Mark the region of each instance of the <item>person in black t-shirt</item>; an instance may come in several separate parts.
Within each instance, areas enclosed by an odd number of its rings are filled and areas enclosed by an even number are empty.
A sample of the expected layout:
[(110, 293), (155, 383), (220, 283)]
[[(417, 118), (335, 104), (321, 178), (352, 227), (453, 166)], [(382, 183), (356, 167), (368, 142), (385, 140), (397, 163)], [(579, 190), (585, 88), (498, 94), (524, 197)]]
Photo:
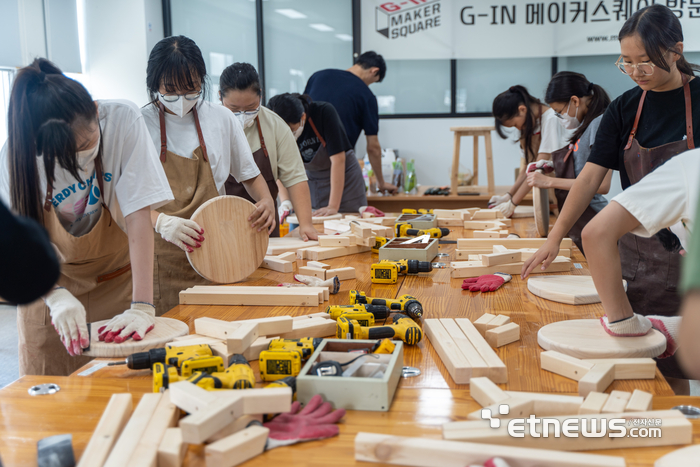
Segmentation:
[[(608, 169), (619, 170), (624, 190), (667, 160), (695, 146), (693, 135), (700, 135), (700, 81), (694, 78), (698, 67), (688, 63), (683, 56), (683, 32), (679, 20), (669, 8), (656, 4), (639, 10), (625, 22), (619, 34), (621, 55), (616, 64), (620, 71), (631, 78), (639, 86), (628, 91), (611, 103), (604, 115), (588, 161), (574, 183), (563, 209), (544, 246), (524, 264), (522, 272), (523, 279), (538, 265), (548, 266), (557, 254), (560, 241), (589, 203), (603, 180)], [(657, 237), (646, 239), (627, 234), (620, 238), (618, 262), (618, 250), (606, 252), (604, 260), (612, 275), (620, 263), (623, 277), (628, 281), (627, 297), (635, 314), (623, 320), (604, 322), (608, 333), (630, 335), (643, 328), (643, 321), (638, 315), (677, 315), (680, 303), (676, 290), (679, 275), (680, 255), (676, 252), (667, 251)], [(658, 366), (677, 394), (688, 393), (689, 384), (673, 357), (658, 360)], [(589, 263), (593, 268), (597, 257), (586, 245), (602, 233), (593, 231), (590, 223), (583, 231), (583, 242), (587, 249)], [(621, 286), (616, 280), (596, 284), (601, 295), (615, 293), (614, 288)], [(662, 238), (670, 235), (662, 230)], [(614, 331), (618, 327), (625, 332)]]
[(367, 202), (364, 181), (358, 161), (350, 152), (351, 146), (337, 112), (331, 103), (324, 102), (313, 102), (309, 96), (285, 93), (274, 96), (268, 103), (268, 107), (279, 115), (290, 127), (296, 139), (306, 169), (311, 196), (314, 217), (332, 215), (338, 212), (357, 212), (361, 206), (366, 206)]

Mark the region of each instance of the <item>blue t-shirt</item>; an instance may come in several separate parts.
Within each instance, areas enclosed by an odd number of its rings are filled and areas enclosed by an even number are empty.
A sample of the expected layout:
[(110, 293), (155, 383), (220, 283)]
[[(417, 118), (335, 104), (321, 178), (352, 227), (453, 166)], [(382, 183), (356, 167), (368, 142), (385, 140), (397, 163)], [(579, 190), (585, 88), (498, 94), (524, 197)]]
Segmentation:
[(309, 78), (304, 93), (309, 95), (315, 101), (322, 101), (331, 103), (335, 108), (343, 124), (350, 144), (354, 147), (363, 129), (367, 136), (378, 135), (379, 118), (377, 100), (369, 88), (360, 78), (348, 71), (335, 69), (327, 69), (316, 72)]

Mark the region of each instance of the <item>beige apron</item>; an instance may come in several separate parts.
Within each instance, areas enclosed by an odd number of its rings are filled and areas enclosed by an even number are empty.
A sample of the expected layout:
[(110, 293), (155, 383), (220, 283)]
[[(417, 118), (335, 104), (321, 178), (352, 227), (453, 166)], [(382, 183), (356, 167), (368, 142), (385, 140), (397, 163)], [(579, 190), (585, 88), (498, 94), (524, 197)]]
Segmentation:
[[(100, 152), (95, 162), (97, 183), (103, 200), (100, 218), (90, 232), (77, 238), (65, 230), (51, 205), (53, 188), (49, 185), (46, 196), (44, 224), (54, 245), (58, 249), (62, 262), (58, 285), (64, 287), (82, 303), (86, 310), (88, 323), (109, 319), (130, 308), (132, 293), (132, 278), (129, 251), (128, 237), (113, 220), (108, 209), (104, 204), (103, 174)], [(17, 318), (19, 342), (19, 375), (60, 375), (67, 376), (90, 361), (90, 357), (71, 357), (67, 352), (51, 322), (50, 310), (40, 298), (29, 305), (19, 306)], [(90, 332), (97, 333), (96, 327)]]
[[(167, 150), (164, 106), (159, 102), (161, 145), (160, 158), (175, 199), (156, 211), (169, 215), (189, 219), (197, 208), (210, 199), (219, 196), (214, 179), (201, 129), (196, 106), (192, 109), (200, 145), (193, 153), (193, 158), (184, 157)], [(160, 316), (179, 304), (179, 292), (194, 285), (211, 283), (197, 273), (190, 265), (185, 252), (175, 245), (164, 240), (160, 235), (155, 235), (154, 281), (154, 303), (156, 307), (156, 315)], [(207, 231), (203, 233), (206, 240)]]

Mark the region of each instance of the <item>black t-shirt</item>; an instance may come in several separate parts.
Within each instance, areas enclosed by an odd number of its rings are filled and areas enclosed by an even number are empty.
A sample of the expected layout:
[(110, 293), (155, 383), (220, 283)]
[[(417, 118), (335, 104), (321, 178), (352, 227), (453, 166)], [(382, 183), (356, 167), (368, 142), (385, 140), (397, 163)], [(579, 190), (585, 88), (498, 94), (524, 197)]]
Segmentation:
[(319, 133), (326, 143), (326, 149), (329, 157), (352, 148), (349, 142), (341, 121), (333, 105), (326, 102), (317, 102), (315, 101), (310, 104), (306, 122), (301, 135), (297, 140), (297, 143), (304, 162), (310, 162), (313, 158), (320, 147), (321, 143), (309, 122), (310, 117)]
[(348, 71), (336, 69), (326, 69), (314, 73), (308, 80), (304, 93), (312, 97), (316, 101), (328, 102), (334, 106), (342, 122), (352, 149), (354, 148), (362, 130), (367, 136), (377, 135), (379, 130), (379, 119), (377, 99), (366, 84), (357, 76)]
[[(643, 90), (637, 86), (614, 100), (605, 112), (596, 136), (588, 161), (609, 169), (619, 170), (622, 188), (625, 189), (631, 185), (624, 164), (624, 149), (633, 126), (639, 103)], [(636, 135), (636, 139), (642, 147), (651, 148), (686, 139), (686, 126), (684, 92), (682, 87), (674, 90), (662, 92), (647, 92)], [(692, 106), (693, 132), (697, 146), (700, 136), (700, 79), (696, 78), (689, 82)]]

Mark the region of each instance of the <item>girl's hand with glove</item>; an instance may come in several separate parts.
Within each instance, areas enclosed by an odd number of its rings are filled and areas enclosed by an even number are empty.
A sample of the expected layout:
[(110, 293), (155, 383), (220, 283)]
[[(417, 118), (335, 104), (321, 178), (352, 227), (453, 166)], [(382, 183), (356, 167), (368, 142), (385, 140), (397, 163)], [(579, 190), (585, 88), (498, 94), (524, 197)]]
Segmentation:
[(183, 250), (190, 253), (201, 246), (201, 242), (204, 241), (203, 230), (196, 222), (190, 220), (168, 215), (161, 213), (156, 220), (155, 231), (160, 234), (163, 239), (174, 244)]

